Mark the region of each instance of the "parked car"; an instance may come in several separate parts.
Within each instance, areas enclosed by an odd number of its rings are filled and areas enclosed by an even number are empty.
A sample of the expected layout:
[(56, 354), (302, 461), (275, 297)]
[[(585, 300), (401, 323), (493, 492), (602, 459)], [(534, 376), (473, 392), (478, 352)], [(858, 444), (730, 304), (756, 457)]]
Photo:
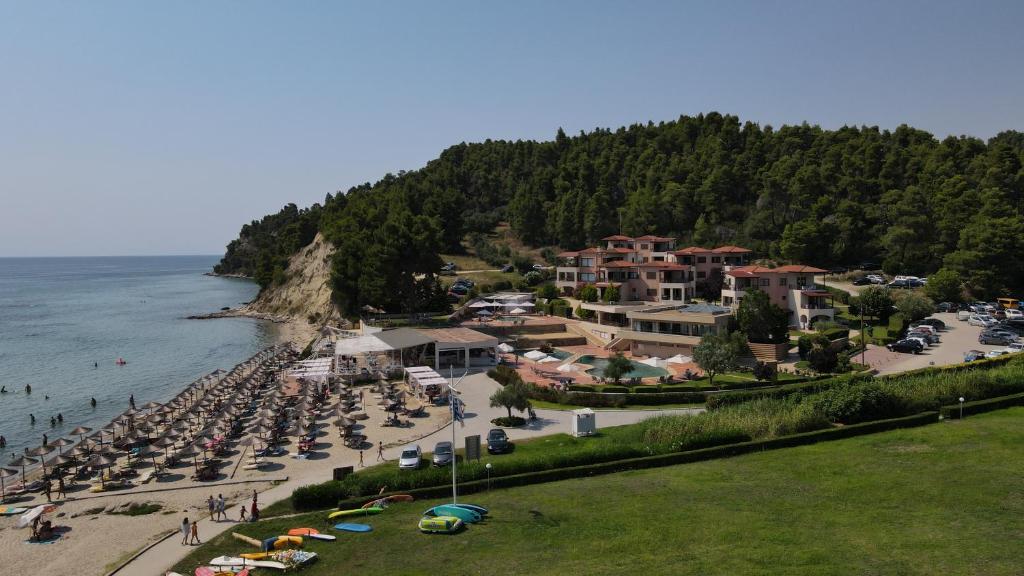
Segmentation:
[(877, 262), (866, 261), (859, 264), (858, 267), (859, 269), (867, 271), (868, 270), (876, 270), (880, 269), (880, 266)]
[(533, 270), (537, 270), (539, 271), (545, 269), (545, 266), (541, 264), (535, 264), (532, 266)]
[(453, 262), (449, 262), (442, 266), (441, 271), (444, 272), (453, 272), (458, 269), (457, 265)]
[(443, 441), (436, 444), (433, 452), (432, 463), (435, 466), (446, 466), (451, 464), (454, 456), (451, 441)]
[(1024, 312), (1018, 309), (1005, 309), (1004, 312), (1007, 320), (1024, 320)]
[(971, 315), (968, 321), (969, 325), (976, 326), (988, 327), (996, 325), (998, 322), (986, 314), (975, 314)]
[(1020, 339), (1017, 333), (998, 326), (984, 329), (980, 334), (980, 336), (989, 336), (1007, 338), (1011, 343)]
[(507, 264), (501, 268), (501, 272), (506, 273), (513, 272), (515, 267), (511, 264)]
[(870, 285), (874, 282), (866, 276), (855, 278), (852, 282), (853, 285), (858, 286)]
[(1014, 342), (1008, 345), (1006, 349), (1013, 353), (1024, 351), (1024, 342), (1018, 342)]
[(891, 289), (908, 289), (912, 287), (909, 280), (899, 279), (888, 283), (887, 286)]
[(918, 337), (922, 338), (930, 345), (935, 345), (940, 343), (940, 339), (938, 335), (933, 333), (922, 332), (914, 330), (907, 333), (907, 337)]
[(940, 319), (934, 318), (926, 318), (916, 323), (919, 325), (927, 325), (932, 327), (938, 330), (942, 330), (946, 329), (946, 323)]
[(422, 452), (420, 446), (417, 444), (403, 450), (399, 459), (399, 469), (416, 469), (420, 468)]
[(1004, 310), (997, 309), (989, 314), (997, 320), (1004, 320), (1008, 318)]
[(929, 341), (924, 335), (909, 334), (904, 338), (907, 340), (915, 340), (921, 343), (923, 349), (929, 348), (933, 345)]
[(871, 274), (866, 277), (874, 284), (881, 285), (887, 283), (884, 277), (880, 275), (876, 274)]
[(999, 351), (998, 349), (990, 351), (985, 354), (985, 358), (989, 359), (998, 357), (1009, 353), (1009, 351), (1004, 349)]
[(938, 335), (938, 330), (934, 327), (928, 324), (918, 323), (910, 325), (911, 331), (918, 331), (923, 332), (934, 335)]
[(504, 430), (497, 428), (490, 430), (487, 437), (487, 448), (489, 453), (494, 454), (499, 454), (507, 452), (511, 447), (508, 437)]
[(958, 305), (954, 303), (950, 302), (942, 302), (937, 305), (936, 310), (943, 313), (956, 312), (958, 309)]
[(971, 350), (966, 353), (964, 357), (964, 362), (970, 362), (981, 359), (985, 358), (985, 354), (983, 351), (975, 350)]
[(913, 339), (904, 339), (887, 345), (887, 349), (894, 352), (919, 354), (924, 349), (924, 345), (919, 340)]
[(1008, 345), (1015, 341), (1015, 340), (1006, 334), (1000, 333), (983, 333), (979, 335), (978, 340), (980, 344), (999, 345)]
[(968, 321), (972, 314), (969, 310), (959, 310), (956, 317), (958, 321)]

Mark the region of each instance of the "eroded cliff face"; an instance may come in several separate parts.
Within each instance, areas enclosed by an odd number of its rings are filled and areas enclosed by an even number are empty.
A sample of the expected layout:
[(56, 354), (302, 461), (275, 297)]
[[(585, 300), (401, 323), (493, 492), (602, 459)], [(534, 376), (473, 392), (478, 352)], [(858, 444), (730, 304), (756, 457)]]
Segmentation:
[(330, 274), (330, 259), (335, 248), (318, 233), (313, 242), (291, 257), (286, 271), (287, 279), (284, 283), (270, 287), (263, 291), (258, 298), (247, 307), (249, 312), (280, 317), (287, 317), (298, 322), (307, 322), (313, 318), (312, 324), (319, 326), (329, 322), (336, 322), (340, 316), (331, 301)]

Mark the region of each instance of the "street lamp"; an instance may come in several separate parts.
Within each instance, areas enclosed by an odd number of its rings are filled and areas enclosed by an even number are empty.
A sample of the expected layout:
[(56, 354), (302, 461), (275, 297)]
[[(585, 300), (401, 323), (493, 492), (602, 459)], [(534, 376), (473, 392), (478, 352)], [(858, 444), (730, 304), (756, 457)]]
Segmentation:
[(489, 461), (485, 466), (485, 467), (487, 471), (487, 487), (489, 493), (490, 488), (491, 480), (490, 480), (492, 465)]
[(961, 396), (960, 398), (959, 396), (960, 410), (960, 418), (962, 421), (963, 413), (963, 407), (965, 400), (965, 398)]

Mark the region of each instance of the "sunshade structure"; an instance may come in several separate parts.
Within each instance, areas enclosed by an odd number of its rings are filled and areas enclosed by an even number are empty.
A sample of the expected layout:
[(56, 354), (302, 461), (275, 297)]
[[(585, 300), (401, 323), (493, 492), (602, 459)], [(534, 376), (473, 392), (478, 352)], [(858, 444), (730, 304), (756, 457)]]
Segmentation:
[(547, 357), (547, 354), (538, 350), (532, 350), (524, 354), (524, 357), (531, 360), (538, 361), (543, 358)]
[(335, 355), (353, 356), (373, 352), (386, 352), (394, 349), (377, 337), (379, 333), (351, 338), (341, 339), (335, 343)]
[(572, 372), (578, 372), (581, 370), (580, 367), (572, 363), (568, 363), (558, 366), (556, 369), (557, 371), (569, 373)]
[(66, 438), (60, 438), (50, 443), (50, 446), (56, 446), (59, 454), (62, 453), (62, 448), (68, 446), (76, 444), (74, 441)]
[[(117, 460), (115, 456), (104, 454), (97, 454), (89, 459), (88, 464), (91, 466), (101, 468), (108, 468), (116, 464)], [(101, 485), (105, 485), (105, 474), (101, 471), (100, 477), (101, 481)]]
[(479, 316), (492, 316), (493, 314), (492, 312), (486, 309), (482, 309), (484, 310), (479, 310), (476, 314)]
[(322, 380), (328, 377), (332, 371), (332, 365), (333, 359), (328, 356), (323, 358), (315, 358), (297, 362), (288, 372), (290, 376)]
[(32, 449), (24, 451), (27, 456), (36, 456), (40, 457), (40, 462), (43, 470), (44, 476), (46, 473), (46, 463), (41, 457), (46, 455), (53, 451), (53, 448), (48, 446), (42, 446)]
[(514, 347), (507, 343), (500, 343), (496, 348), (499, 352), (506, 353), (511, 353), (514, 351)]
[(520, 307), (517, 306), (510, 311), (511, 314), (517, 315), (526, 313), (526, 311), (524, 308)]
[(76, 435), (80, 437), (80, 441), (84, 440), (84, 435), (90, 432), (92, 432), (92, 428), (82, 426), (78, 426), (69, 432), (70, 435)]
[(666, 359), (666, 363), (670, 363), (685, 364), (689, 363), (693, 361), (692, 357), (680, 354), (676, 355)]
[(0, 467), (0, 500), (6, 496), (5, 479), (17, 475), (18, 471), (14, 469)]
[(654, 367), (660, 368), (664, 368), (668, 363), (667, 361), (661, 358), (657, 357), (653, 357), (642, 360), (640, 360), (639, 363)]
[(20, 467), (21, 469), (22, 480), (23, 484), (26, 482), (26, 467), (30, 465), (35, 464), (39, 460), (25, 456), (20, 456), (13, 459), (9, 464), (11, 466)]

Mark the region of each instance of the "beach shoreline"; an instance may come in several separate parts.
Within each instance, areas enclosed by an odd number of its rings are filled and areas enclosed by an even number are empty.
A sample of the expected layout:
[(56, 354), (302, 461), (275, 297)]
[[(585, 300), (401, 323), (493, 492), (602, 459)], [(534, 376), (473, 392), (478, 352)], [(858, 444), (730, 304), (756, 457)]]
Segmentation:
[(208, 313), (189, 315), (186, 319), (195, 320), (211, 320), (225, 318), (250, 318), (272, 323), (275, 329), (275, 341), (282, 344), (289, 343), (301, 350), (318, 336), (318, 328), (305, 320), (291, 316), (266, 313), (252, 309), (251, 304), (240, 307)]

